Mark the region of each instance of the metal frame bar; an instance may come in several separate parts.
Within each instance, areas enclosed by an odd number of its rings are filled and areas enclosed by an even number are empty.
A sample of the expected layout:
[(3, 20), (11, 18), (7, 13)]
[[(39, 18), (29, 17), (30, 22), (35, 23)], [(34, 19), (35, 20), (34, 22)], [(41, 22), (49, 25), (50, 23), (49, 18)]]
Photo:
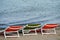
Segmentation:
[(17, 33), (17, 36), (7, 36), (6, 33), (7, 33), (6, 30), (11, 26), (8, 26), (4, 31), (4, 36), (5, 38), (10, 37), (20, 37), (19, 34), (19, 30), (15, 31), (8, 32), (8, 33), (15, 32)]
[[(41, 31), (42, 35), (45, 34), (56, 34), (56, 32), (55, 28), (49, 29), (45, 29), (41, 28)], [(55, 32), (48, 33), (44, 33), (43, 30), (53, 30)]]
[(29, 34), (25, 34), (24, 31), (26, 30), (22, 29), (23, 36), (26, 35), (37, 35), (37, 33), (36, 29), (34, 29), (35, 33)]
[(13, 31), (17, 33), (17, 36), (7, 36), (5, 30), (4, 32), (4, 36), (5, 38), (10, 37), (20, 37), (19, 34), (19, 32), (17, 31)]

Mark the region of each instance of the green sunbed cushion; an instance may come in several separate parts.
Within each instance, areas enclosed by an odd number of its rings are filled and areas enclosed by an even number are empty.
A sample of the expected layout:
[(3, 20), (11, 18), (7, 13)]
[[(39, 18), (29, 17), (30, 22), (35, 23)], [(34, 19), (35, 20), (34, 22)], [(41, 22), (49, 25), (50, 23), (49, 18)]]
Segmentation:
[(37, 26), (41, 24), (39, 24), (28, 24), (28, 26)]
[(39, 24), (29, 24), (23, 29), (31, 29), (40, 28), (42, 26)]
[(5, 30), (5, 28), (0, 28), (0, 30)]

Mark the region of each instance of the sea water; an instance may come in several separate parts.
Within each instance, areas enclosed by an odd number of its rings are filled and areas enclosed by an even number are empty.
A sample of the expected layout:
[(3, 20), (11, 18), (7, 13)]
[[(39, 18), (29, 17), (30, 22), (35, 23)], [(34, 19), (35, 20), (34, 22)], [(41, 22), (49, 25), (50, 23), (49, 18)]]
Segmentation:
[[(14, 25), (18, 24), (22, 24), (35, 23), (39, 23), (43, 25), (43, 24), (52, 23), (60, 23), (60, 0), (0, 0), (0, 24)], [(2, 27), (6, 27), (8, 26), (4, 26)], [(0, 25), (0, 27), (1, 27), (1, 26)]]

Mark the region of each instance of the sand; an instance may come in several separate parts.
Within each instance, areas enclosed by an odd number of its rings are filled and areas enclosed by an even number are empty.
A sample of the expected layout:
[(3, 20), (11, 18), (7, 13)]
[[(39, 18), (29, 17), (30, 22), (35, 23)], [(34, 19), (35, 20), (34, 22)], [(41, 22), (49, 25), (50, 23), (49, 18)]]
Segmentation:
[(3, 35), (0, 35), (0, 40), (60, 40), (60, 28), (56, 28), (57, 34), (44, 35), (42, 37), (41, 33), (38, 33), (38, 35), (34, 35), (26, 36), (28, 35), (22, 36), (22, 35), (21, 33), (19, 38), (7, 38), (5, 39)]

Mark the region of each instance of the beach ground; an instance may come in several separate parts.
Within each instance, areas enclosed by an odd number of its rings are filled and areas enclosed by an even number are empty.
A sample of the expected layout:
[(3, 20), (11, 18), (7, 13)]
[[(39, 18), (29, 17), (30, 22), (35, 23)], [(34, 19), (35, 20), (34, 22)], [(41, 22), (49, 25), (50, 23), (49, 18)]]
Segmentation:
[(60, 27), (58, 28), (56, 28), (57, 34), (44, 35), (42, 37), (41, 33), (38, 33), (38, 35), (34, 35), (26, 36), (28, 35), (22, 36), (22, 35), (21, 33), (19, 38), (12, 38), (14, 37), (10, 38), (7, 38), (5, 39), (3, 35), (0, 35), (0, 40), (56, 40), (60, 40)]

